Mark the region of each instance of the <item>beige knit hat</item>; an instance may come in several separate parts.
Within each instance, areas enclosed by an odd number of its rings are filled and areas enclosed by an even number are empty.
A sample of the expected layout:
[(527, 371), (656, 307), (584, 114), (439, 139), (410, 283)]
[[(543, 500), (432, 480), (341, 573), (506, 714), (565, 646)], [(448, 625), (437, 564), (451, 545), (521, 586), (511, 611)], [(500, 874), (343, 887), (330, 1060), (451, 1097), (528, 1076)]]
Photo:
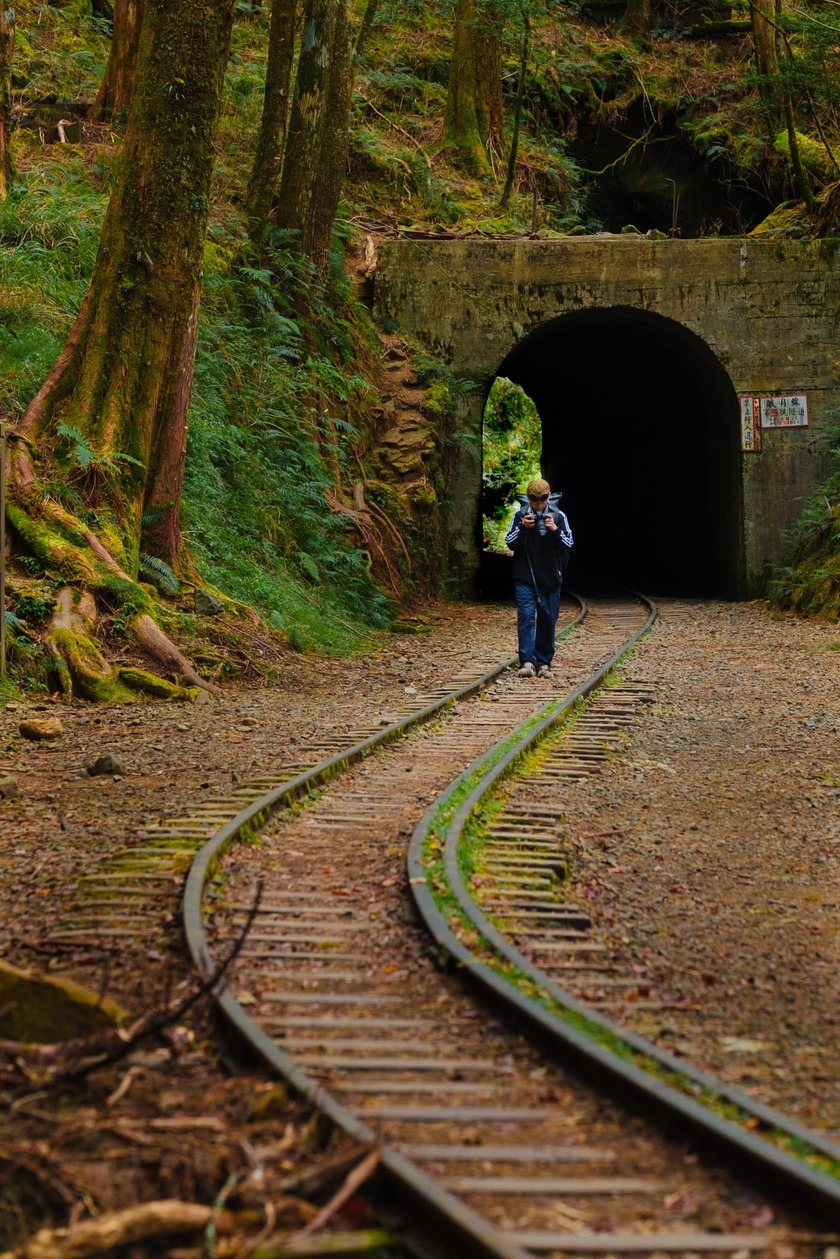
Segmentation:
[(526, 488), (526, 495), (530, 498), (540, 499), (549, 495), (550, 491), (550, 487), (548, 482), (541, 478), (535, 478), (530, 481)]

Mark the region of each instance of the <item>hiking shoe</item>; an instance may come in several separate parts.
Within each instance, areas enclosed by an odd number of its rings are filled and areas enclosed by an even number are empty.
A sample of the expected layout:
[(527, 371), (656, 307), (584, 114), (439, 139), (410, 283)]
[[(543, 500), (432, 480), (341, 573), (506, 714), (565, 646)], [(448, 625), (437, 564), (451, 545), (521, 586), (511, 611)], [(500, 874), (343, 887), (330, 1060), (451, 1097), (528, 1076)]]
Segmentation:
[(537, 677), (541, 679), (551, 679), (553, 676), (550, 666), (546, 665), (541, 665), (537, 671)]
[(518, 676), (525, 678), (531, 678), (536, 676), (536, 670), (534, 664), (530, 662), (527, 662), (522, 665), (518, 671)]

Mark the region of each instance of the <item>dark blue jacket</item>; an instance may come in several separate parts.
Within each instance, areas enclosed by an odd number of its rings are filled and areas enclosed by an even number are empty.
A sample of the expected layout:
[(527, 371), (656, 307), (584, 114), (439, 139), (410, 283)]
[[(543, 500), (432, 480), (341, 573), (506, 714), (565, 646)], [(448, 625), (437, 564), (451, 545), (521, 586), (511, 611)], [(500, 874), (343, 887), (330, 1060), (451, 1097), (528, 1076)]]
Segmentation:
[(554, 533), (548, 530), (541, 537), (536, 526), (528, 529), (521, 527), (522, 518), (530, 509), (527, 502), (515, 512), (505, 539), (506, 544), (513, 553), (513, 582), (536, 586), (538, 591), (548, 593), (560, 590), (562, 582), (562, 572), (566, 565), (574, 541), (567, 517), (557, 506), (560, 494), (551, 494), (548, 508), (558, 526)]

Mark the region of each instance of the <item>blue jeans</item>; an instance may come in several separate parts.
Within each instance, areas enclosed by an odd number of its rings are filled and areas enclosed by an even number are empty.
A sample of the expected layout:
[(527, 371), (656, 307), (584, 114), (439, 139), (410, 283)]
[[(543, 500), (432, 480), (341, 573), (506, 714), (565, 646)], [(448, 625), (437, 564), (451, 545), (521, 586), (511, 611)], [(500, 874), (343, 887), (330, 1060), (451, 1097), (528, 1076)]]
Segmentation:
[(520, 666), (530, 661), (538, 668), (543, 665), (550, 666), (555, 652), (555, 628), (559, 613), (561, 591), (537, 594), (532, 586), (522, 583), (515, 583), (515, 599), (517, 607), (517, 625)]

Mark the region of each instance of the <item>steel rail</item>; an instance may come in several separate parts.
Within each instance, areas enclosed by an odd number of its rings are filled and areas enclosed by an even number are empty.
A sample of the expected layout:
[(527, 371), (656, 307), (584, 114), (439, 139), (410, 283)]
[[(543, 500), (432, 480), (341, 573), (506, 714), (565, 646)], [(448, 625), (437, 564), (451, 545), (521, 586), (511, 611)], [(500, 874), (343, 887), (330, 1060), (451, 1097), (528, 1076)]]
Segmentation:
[[(443, 844), (444, 875), (463, 915), (491, 950), (547, 995), (553, 1004), (585, 1020), (671, 1073), (677, 1073), (693, 1085), (734, 1105), (765, 1127), (808, 1145), (816, 1153), (840, 1161), (840, 1146), (794, 1120), (670, 1054), (581, 1003), (520, 952), (487, 918), (466, 889), (458, 863), (458, 842), (475, 810), (513, 766), (569, 715), (575, 704), (592, 694), (651, 625), (657, 613), (651, 601), (644, 599), (651, 611), (646, 625), (567, 699), (547, 706), (541, 719), (500, 755), (499, 745), (476, 760), (425, 813), (412, 836), (408, 860), (409, 885), (419, 913), (432, 937), (465, 977), (530, 1028), (540, 1039), (584, 1068), (628, 1090), (661, 1112), (689, 1124), (702, 1138), (745, 1162), (752, 1170), (801, 1193), (835, 1225), (840, 1219), (840, 1182), (788, 1154), (638, 1066), (617, 1056), (591, 1035), (577, 1029), (556, 1014), (522, 995), (513, 985), (517, 982), (493, 971), (487, 957), (479, 957), (458, 939), (438, 906), (427, 877), (425, 848), (432, 831)], [(466, 790), (468, 794), (445, 822), (445, 838), (438, 833), (447, 805)]]
[[(277, 813), (371, 754), (419, 725), (429, 721), (458, 700), (476, 694), (517, 661), (512, 656), (473, 681), (324, 760), (258, 798), (213, 834), (194, 858), (187, 875), (182, 904), (182, 920), (188, 952), (202, 980), (210, 981), (220, 967), (210, 952), (202, 918), (203, 893), (222, 856), (237, 839), (249, 837)], [(387, 1176), (394, 1200), (410, 1215), (423, 1217), (423, 1235), (411, 1244), (416, 1254), (433, 1259), (448, 1259), (454, 1244), (464, 1259), (528, 1259), (527, 1253), (390, 1146), (382, 1148), (379, 1166)], [(284, 1078), (294, 1091), (326, 1115), (344, 1133), (363, 1144), (377, 1144), (376, 1134), (344, 1105), (297, 1067), (292, 1057), (283, 1051), (244, 1010), (222, 979), (214, 995), (216, 1009), (238, 1039), (255, 1055)], [(584, 599), (568, 591), (580, 610), (561, 635), (567, 635), (583, 621), (588, 610)]]
[[(531, 1245), (524, 1234), (517, 1239), (505, 1234), (410, 1161), (410, 1157), (386, 1145), (380, 1147), (380, 1173), (390, 1201), (415, 1228), (403, 1236), (412, 1253), (427, 1259), (448, 1259), (455, 1252), (467, 1259), (527, 1259)], [(184, 899), (184, 924), (192, 956), (204, 978), (211, 978), (218, 968), (207, 947), (201, 915), (201, 886), (213, 873), (220, 855), (238, 835), (248, 835), (275, 811), (362, 758), (349, 748), (257, 800), (218, 831), (198, 855), (189, 880), (199, 887), (197, 899), (193, 886), (191, 907)], [(247, 1014), (224, 983), (220, 984), (216, 1001), (221, 1015), (250, 1051), (285, 1079), (292, 1090), (318, 1108), (335, 1126), (359, 1143), (378, 1145), (381, 1140), (358, 1115), (303, 1070), (285, 1050)], [(651, 626), (654, 610), (643, 628), (567, 700), (545, 705), (523, 723), (531, 729), (529, 739), (510, 734), (465, 772), (423, 818), (434, 817), (475, 769), (491, 760), (501, 773), (521, 754), (520, 745), (530, 745), (535, 735), (553, 728), (573, 704), (592, 691), (634, 642)], [(524, 1023), (546, 1040), (540, 1013), (503, 983), (498, 992), (490, 993), (513, 1009), (520, 1026)], [(444, 937), (449, 932), (444, 922), (444, 934), (438, 937), (468, 976), (474, 963), (486, 969), (487, 961), (462, 950), (453, 936), (454, 949)], [(353, 746), (361, 748), (388, 741), (390, 728)], [(426, 887), (426, 875), (422, 865), (410, 884), (415, 894)], [(428, 707), (437, 713), (454, 698), (449, 694)], [(412, 727), (422, 716), (416, 712), (394, 726)], [(592, 1042), (583, 1036), (581, 1053), (591, 1059)], [(480, 687), (474, 682), (465, 689), (470, 693)], [(483, 676), (490, 680), (501, 667)], [(596, 1056), (594, 1070), (602, 1067)], [(607, 1057), (602, 1045), (595, 1047)]]
[[(234, 841), (258, 830), (277, 812), (289, 806), (316, 788), (325, 784), (378, 749), (398, 739), (415, 727), (429, 722), (450, 706), (481, 691), (516, 661), (517, 657), (509, 657), (474, 680), (454, 689), (417, 711), (410, 713), (308, 768), (254, 800), (213, 834), (195, 856), (187, 875), (182, 903), (182, 914), (187, 944), (193, 961), (205, 980), (213, 973), (216, 965), (208, 950), (201, 915), (201, 906), (205, 884), (212, 873), (219, 858)], [(566, 592), (578, 605), (578, 613), (561, 633), (566, 636), (583, 621), (588, 611), (585, 600), (571, 592)]]

